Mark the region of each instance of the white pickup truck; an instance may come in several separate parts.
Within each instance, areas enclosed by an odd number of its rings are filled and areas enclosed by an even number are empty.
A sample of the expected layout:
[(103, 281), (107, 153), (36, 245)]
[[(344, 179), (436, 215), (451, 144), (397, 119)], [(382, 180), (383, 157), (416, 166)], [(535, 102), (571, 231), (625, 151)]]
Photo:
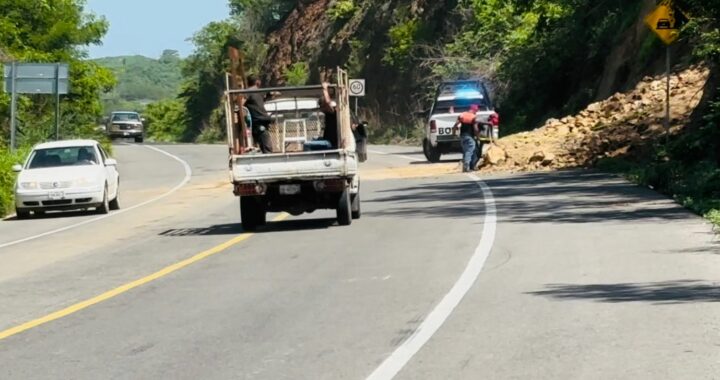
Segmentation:
[(496, 140), (499, 136), (499, 116), (495, 111), (486, 87), (481, 80), (468, 80), (464, 81), (453, 81), (443, 82), (438, 88), (435, 100), (432, 106), (427, 123), (423, 143), (423, 152), (429, 162), (439, 162), (443, 154), (461, 152), (460, 137), (453, 128), (457, 121), (460, 114), (469, 110), (471, 105), (475, 104), (479, 106), (480, 110), (477, 114), (477, 119), (481, 124), (484, 140)]
[[(359, 161), (351, 126), (348, 90), (348, 77), (344, 71), (339, 70), (338, 83), (331, 86), (337, 106), (337, 125), (324, 125), (324, 115), (320, 112), (317, 101), (322, 93), (322, 86), (309, 86), (256, 89), (227, 89), (226, 94), (226, 111), (227, 115), (230, 173), (235, 195), (240, 197), (240, 206), (242, 226), (246, 230), (253, 230), (266, 223), (266, 212), (287, 212), (293, 215), (313, 212), (319, 209), (335, 209), (339, 225), (349, 225), (361, 216), (360, 195)], [(250, 132), (252, 120), (245, 115), (245, 108), (241, 106), (243, 97), (256, 92), (269, 93), (279, 93), (279, 99), (266, 102), (266, 108), (273, 120), (270, 130), (273, 144), (273, 153), (262, 154), (254, 146)], [(319, 140), (325, 127), (338, 129), (338, 149), (333, 149), (327, 142)]]

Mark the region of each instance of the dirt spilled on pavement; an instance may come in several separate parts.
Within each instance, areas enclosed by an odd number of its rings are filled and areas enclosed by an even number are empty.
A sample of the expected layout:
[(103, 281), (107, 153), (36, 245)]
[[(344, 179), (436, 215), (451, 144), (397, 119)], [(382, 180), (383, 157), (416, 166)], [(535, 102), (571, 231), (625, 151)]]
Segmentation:
[(405, 179), (416, 178), (435, 177), (453, 174), (460, 173), (462, 168), (459, 162), (435, 164), (424, 163), (412, 164), (407, 166), (394, 168), (370, 169), (361, 169), (360, 175), (362, 181), (376, 181), (394, 179)]

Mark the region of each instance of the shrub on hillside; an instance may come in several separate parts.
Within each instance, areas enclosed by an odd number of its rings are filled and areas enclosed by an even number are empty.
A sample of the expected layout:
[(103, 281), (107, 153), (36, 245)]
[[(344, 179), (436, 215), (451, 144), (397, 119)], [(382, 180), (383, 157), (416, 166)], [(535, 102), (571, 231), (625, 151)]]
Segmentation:
[(23, 149), (12, 154), (7, 148), (3, 147), (0, 150), (0, 217), (3, 217), (14, 210), (14, 193), (13, 188), (15, 183), (16, 175), (12, 170), (13, 165), (23, 162), (27, 152), (27, 150)]

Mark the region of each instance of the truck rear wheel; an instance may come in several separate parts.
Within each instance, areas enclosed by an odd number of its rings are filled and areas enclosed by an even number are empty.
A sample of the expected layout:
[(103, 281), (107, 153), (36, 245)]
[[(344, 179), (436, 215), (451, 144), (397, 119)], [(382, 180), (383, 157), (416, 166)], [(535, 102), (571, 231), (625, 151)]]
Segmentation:
[(361, 217), (361, 204), (360, 193), (358, 192), (357, 194), (351, 195), (351, 203), (352, 219), (360, 219)]
[(428, 161), (432, 163), (436, 163), (440, 161), (441, 157), (441, 152), (439, 151), (439, 147), (433, 147), (429, 140), (427, 138), (423, 140), (423, 151), (425, 156)]
[(338, 200), (338, 204), (336, 209), (337, 213), (337, 218), (339, 225), (344, 226), (349, 226), (352, 222), (352, 210), (349, 189), (346, 188), (340, 195)]
[(241, 220), (243, 229), (247, 231), (255, 231), (260, 226), (264, 225), (266, 221), (266, 211), (260, 201), (257, 197), (240, 197), (240, 204)]

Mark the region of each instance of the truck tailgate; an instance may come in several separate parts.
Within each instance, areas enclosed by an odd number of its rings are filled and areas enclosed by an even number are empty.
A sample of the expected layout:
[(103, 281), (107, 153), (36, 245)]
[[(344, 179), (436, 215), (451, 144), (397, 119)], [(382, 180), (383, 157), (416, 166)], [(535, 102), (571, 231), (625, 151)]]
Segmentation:
[(300, 180), (309, 180), (340, 177), (347, 178), (355, 176), (358, 170), (358, 161), (355, 153), (342, 150), (305, 152), (278, 154), (266, 154), (236, 155), (232, 156), (232, 179), (233, 183), (270, 182)]

